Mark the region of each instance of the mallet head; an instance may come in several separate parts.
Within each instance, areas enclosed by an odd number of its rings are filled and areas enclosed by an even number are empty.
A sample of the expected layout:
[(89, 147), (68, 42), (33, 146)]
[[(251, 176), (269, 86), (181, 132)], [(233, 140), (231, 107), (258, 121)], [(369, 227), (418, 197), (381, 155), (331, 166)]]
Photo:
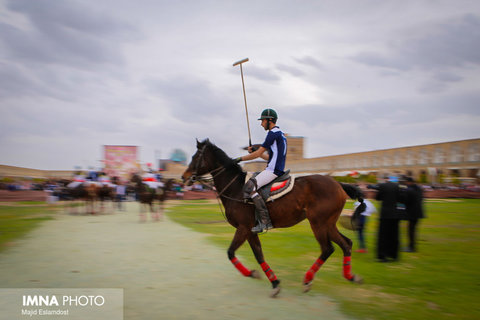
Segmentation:
[(249, 61), (249, 59), (247, 58), (244, 59), (236, 62), (232, 65), (235, 66)]

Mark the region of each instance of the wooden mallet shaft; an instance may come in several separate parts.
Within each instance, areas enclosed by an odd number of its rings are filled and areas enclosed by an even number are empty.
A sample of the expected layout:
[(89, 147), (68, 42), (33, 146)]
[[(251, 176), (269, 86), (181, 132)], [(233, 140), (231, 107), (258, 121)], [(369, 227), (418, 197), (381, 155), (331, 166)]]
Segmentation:
[(243, 71), (242, 64), (249, 61), (248, 57), (244, 59), (236, 62), (232, 65), (235, 66), (240, 65), (241, 76), (242, 82), (242, 86), (243, 90), (244, 100), (246, 115), (247, 124), (249, 139), (249, 146), (252, 146), (251, 139), (251, 135), (250, 130), (248, 113), (246, 95), (244, 83)]

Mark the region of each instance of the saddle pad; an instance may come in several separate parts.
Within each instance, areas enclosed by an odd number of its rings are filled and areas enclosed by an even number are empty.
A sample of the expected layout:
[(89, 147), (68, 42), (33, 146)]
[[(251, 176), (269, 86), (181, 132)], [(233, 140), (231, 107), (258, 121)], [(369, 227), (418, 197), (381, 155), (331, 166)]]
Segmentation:
[(286, 186), (288, 180), (286, 180), (284, 181), (275, 183), (272, 185), (270, 190), (271, 192), (276, 191)]
[[(291, 175), (289, 179), (282, 182), (276, 183), (272, 186), (270, 196), (266, 201), (269, 202), (279, 198), (285, 195), (290, 192), (293, 188), (295, 179), (295, 176)], [(278, 185), (277, 189), (273, 190), (275, 186), (275, 185), (279, 184)]]
[[(269, 202), (279, 198), (290, 192), (293, 188), (295, 179), (295, 176), (291, 175), (288, 179), (283, 181), (273, 183), (270, 188), (270, 190), (265, 190), (265, 186), (259, 189), (258, 192), (266, 202)], [(256, 173), (248, 172), (245, 179), (245, 183)]]

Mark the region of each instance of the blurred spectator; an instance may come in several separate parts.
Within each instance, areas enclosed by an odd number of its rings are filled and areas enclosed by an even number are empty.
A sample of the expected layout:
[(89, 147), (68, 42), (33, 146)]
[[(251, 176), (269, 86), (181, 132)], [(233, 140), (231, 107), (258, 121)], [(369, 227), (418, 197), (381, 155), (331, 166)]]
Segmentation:
[(116, 187), (116, 196), (117, 206), (119, 210), (123, 211), (123, 201), (125, 200), (126, 194), (126, 188), (124, 184), (119, 181), (116, 183), (118, 183)]
[(204, 185), (200, 184), (196, 183), (198, 184), (194, 184), (192, 188), (194, 191), (199, 191), (199, 192), (203, 191), (203, 186)]
[(91, 167), (90, 166), (90, 170), (87, 175), (86, 179), (90, 181), (97, 181), (99, 176), (99, 173), (96, 171)]
[(177, 183), (173, 184), (173, 190), (174, 190), (176, 194), (176, 198), (179, 199), (183, 199), (184, 196), (183, 185), (179, 184), (180, 183)]
[(423, 201), (423, 192), (421, 187), (419, 187), (411, 177), (407, 177), (406, 180), (407, 189), (406, 200), (406, 209), (408, 224), (407, 223), (408, 237), (408, 247), (403, 251), (410, 252), (416, 252), (416, 232), (418, 224), (418, 219), (424, 218)]
[(389, 179), (391, 180), (378, 185), (378, 192), (376, 196), (377, 200), (382, 201), (380, 213), (380, 218), (377, 243), (377, 257), (379, 262), (388, 262), (390, 258), (394, 261), (398, 260), (399, 242), (399, 227), (400, 215), (398, 211), (397, 206), (401, 201), (400, 189), (398, 183), (391, 181), (399, 181), (396, 179)]
[[(368, 200), (364, 198), (364, 203), (366, 204), (366, 208), (364, 212), (362, 212), (359, 220), (357, 225), (357, 229), (356, 229), (359, 241), (359, 249), (355, 251), (357, 252), (362, 253), (367, 253), (367, 249), (365, 241), (364, 231), (368, 218), (366, 218), (372, 214), (372, 213), (376, 213), (376, 209), (374, 205)], [(354, 204), (355, 209), (361, 204), (357, 200)]]

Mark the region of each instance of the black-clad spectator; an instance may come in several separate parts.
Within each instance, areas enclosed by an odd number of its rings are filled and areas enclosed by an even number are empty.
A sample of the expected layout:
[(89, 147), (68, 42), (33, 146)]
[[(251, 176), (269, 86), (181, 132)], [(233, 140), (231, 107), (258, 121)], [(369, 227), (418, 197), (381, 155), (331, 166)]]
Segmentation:
[(423, 207), (423, 191), (421, 187), (417, 185), (411, 177), (407, 177), (406, 180), (407, 189), (406, 192), (406, 209), (407, 217), (408, 225), (407, 223), (408, 237), (408, 246), (404, 251), (411, 252), (415, 252), (417, 248), (416, 243), (416, 237), (419, 218), (420, 219), (425, 217)]

